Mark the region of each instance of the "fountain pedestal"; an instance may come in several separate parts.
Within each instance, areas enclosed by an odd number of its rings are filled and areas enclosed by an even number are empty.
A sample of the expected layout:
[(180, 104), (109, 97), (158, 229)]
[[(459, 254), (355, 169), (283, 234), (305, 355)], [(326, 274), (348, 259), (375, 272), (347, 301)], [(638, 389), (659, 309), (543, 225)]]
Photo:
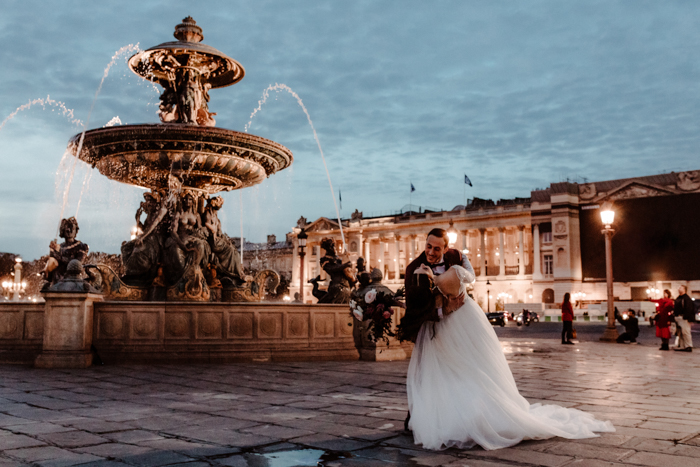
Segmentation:
[[(359, 360), (364, 361), (386, 361), (405, 360), (410, 357), (413, 345), (410, 343), (400, 343), (396, 337), (389, 337), (389, 341), (388, 345), (383, 339), (375, 342), (368, 338), (370, 320), (362, 321), (353, 318), (353, 336), (359, 355)], [(395, 331), (397, 323), (400, 319), (396, 313), (392, 318), (392, 330)]]
[(93, 357), (91, 351), (93, 336), (93, 325), (94, 303), (102, 300), (102, 295), (93, 293), (67, 292), (48, 292), (43, 295), (45, 299), (44, 326), (42, 353), (35, 359), (34, 366), (38, 368), (85, 368), (91, 366)]

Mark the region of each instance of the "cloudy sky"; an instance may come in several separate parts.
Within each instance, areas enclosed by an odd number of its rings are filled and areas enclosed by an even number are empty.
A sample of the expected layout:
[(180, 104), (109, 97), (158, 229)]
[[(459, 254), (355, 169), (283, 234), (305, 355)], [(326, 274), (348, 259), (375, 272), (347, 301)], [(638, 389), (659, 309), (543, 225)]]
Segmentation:
[[(342, 191), (342, 216), (348, 216), (356, 207), (367, 216), (400, 209), (409, 202), (410, 182), (415, 186), (412, 204), (448, 209), (464, 202), (463, 174), (468, 174), (475, 186), (466, 188), (466, 197), (505, 198), (529, 195), (530, 190), (566, 179), (602, 180), (700, 168), (700, 1), (574, 1), (321, 1), (61, 1), (3, 0), (0, 4), (0, 208), (0, 251), (16, 252), (30, 259), (44, 254), (62, 216), (78, 215), (81, 239), (95, 250), (116, 252), (128, 234), (143, 191), (109, 181), (78, 163), (63, 207), (73, 161), (62, 157), (69, 138), (80, 131), (90, 115), (89, 128), (102, 127), (115, 117), (125, 124), (157, 122), (158, 90), (129, 71), (126, 61), (133, 47), (115, 57), (96, 100), (96, 91), (117, 50), (136, 44), (143, 49), (172, 40), (173, 27), (190, 14), (204, 30), (204, 42), (238, 60), (247, 69), (243, 82), (211, 92), (210, 110), (217, 113), (217, 126), (242, 131), (267, 86), (283, 82), (301, 96), (317, 130), (337, 196)], [(273, 92), (252, 121), (249, 132), (278, 142), (293, 150), (294, 165), (255, 188), (227, 194), (222, 216), (226, 232), (262, 242), (268, 232), (283, 237), (302, 215), (310, 219), (334, 215), (333, 202), (320, 155), (304, 112), (289, 93)], [(5, 121), (20, 105), (49, 96), (53, 100), (43, 106), (38, 102)]]

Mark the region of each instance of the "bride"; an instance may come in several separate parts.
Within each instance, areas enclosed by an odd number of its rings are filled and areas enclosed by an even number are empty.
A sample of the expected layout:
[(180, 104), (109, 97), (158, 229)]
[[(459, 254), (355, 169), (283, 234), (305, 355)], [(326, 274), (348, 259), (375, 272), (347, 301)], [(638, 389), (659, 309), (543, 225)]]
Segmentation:
[[(526, 439), (544, 439), (557, 436), (572, 439), (596, 437), (595, 433), (616, 431), (610, 421), (598, 421), (588, 413), (555, 405), (530, 404), (519, 392), (497, 337), (483, 310), (468, 296), (463, 306), (438, 321), (427, 321), (423, 323), (417, 336), (407, 375), (407, 387), (410, 416), (409, 426), (413, 433), (415, 443), (434, 450), (456, 447), (465, 449), (478, 445), (487, 450), (499, 449), (517, 444)], [(434, 275), (430, 267), (424, 266), (417, 269), (419, 288), (423, 288), (423, 297), (433, 297), (429, 290), (434, 283), (445, 298), (454, 298), (464, 293), (466, 284), (475, 281), (474, 271), (467, 262), (468, 269), (454, 265), (441, 275)], [(407, 317), (412, 313), (409, 307)]]

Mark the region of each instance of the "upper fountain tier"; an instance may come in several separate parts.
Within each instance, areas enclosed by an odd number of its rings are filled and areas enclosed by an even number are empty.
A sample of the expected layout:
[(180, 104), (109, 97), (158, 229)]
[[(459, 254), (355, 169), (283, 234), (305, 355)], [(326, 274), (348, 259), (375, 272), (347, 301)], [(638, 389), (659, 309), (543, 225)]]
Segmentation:
[(90, 164), (110, 179), (129, 184), (156, 189), (167, 189), (175, 184), (209, 193), (239, 189), (259, 183), (272, 174), (289, 166), (293, 159), (292, 153), (284, 146), (263, 138), (230, 130), (215, 128), (214, 114), (208, 111), (209, 89), (231, 85), (241, 80), (245, 72), (241, 65), (221, 52), (200, 42), (203, 38), (202, 30), (190, 16), (175, 28), (176, 42), (168, 42), (136, 54), (129, 59), (129, 67), (142, 77), (158, 83), (164, 88), (158, 114), (164, 124), (126, 125), (91, 130), (73, 137), (69, 143), (69, 150), (73, 155)]
[(203, 40), (202, 30), (189, 15), (182, 23), (176, 26), (174, 36), (178, 41), (164, 43), (136, 54), (129, 59), (129, 67), (136, 73), (145, 78), (158, 83), (165, 87), (174, 80), (178, 69), (184, 67), (192, 68), (200, 74), (202, 83), (209, 83), (212, 88), (225, 87), (239, 82), (245, 76), (245, 70), (240, 63), (214, 48), (200, 42)]

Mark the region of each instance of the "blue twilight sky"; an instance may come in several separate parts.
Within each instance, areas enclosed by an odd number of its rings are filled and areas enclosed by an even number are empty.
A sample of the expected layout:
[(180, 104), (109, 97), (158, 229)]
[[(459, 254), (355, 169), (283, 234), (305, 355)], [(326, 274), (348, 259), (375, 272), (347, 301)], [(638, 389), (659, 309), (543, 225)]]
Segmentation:
[[(700, 168), (700, 1), (462, 1), (149, 1), (1, 1), (0, 11), (0, 124), (21, 105), (47, 96), (74, 111), (72, 118), (55, 105), (34, 105), (18, 114), (0, 129), (0, 250), (18, 253), (29, 259), (42, 255), (56, 232), (73, 160), (61, 160), (69, 138), (83, 128), (71, 120), (86, 121), (105, 69), (118, 49), (137, 42), (143, 49), (172, 40), (173, 27), (190, 14), (204, 30), (204, 42), (240, 61), (247, 73), (238, 85), (212, 91), (210, 109), (217, 114), (217, 126), (242, 131), (267, 86), (284, 82), (302, 98), (318, 132), (335, 190), (342, 190), (344, 217), (356, 208), (368, 215), (398, 209), (409, 202), (410, 182), (414, 184), (413, 204), (449, 209), (464, 202), (463, 174), (468, 174), (475, 186), (466, 188), (466, 197), (501, 198), (529, 195), (530, 190), (569, 178), (601, 180)], [(333, 215), (334, 208), (322, 161), (306, 117), (291, 94), (273, 93), (252, 122), (249, 132), (285, 144), (296, 156), (293, 166), (252, 189), (226, 194), (222, 220), (228, 234), (262, 242), (268, 232), (283, 237), (302, 215), (310, 219)], [(96, 250), (115, 252), (127, 237), (143, 191), (111, 182), (81, 164), (76, 165), (63, 217), (77, 214), (81, 229), (78, 237)], [(125, 63), (131, 52), (117, 56), (95, 101), (88, 128), (102, 127), (117, 115), (123, 124), (155, 122), (159, 91), (129, 71)]]

